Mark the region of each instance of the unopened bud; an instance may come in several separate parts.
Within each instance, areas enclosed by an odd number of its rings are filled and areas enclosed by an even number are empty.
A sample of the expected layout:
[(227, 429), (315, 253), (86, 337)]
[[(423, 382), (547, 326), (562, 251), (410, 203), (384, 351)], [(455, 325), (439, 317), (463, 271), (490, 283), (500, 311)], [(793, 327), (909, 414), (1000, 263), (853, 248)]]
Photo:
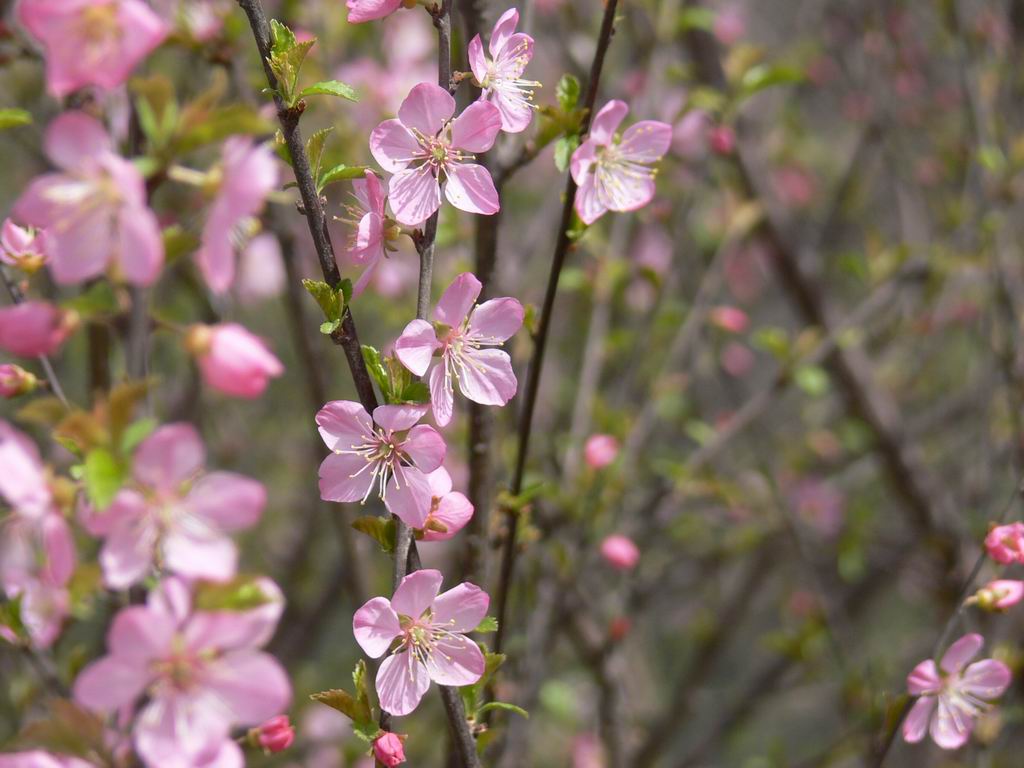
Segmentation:
[(982, 610), (991, 611), (1003, 611), (1016, 604), (1024, 598), (1024, 581), (1010, 580), (993, 580), (980, 589), (975, 595), (967, 600), (968, 604), (977, 604)]
[(14, 364), (2, 364), (0, 368), (0, 397), (11, 398), (30, 393), (38, 387), (39, 381), (33, 374)]
[(258, 727), (250, 730), (248, 736), (250, 743), (268, 753), (277, 753), (286, 750), (294, 742), (295, 732), (287, 715), (280, 715), (269, 720)]
[(373, 751), (375, 759), (388, 768), (392, 768), (406, 762), (403, 742), (405, 737), (391, 732), (384, 732), (373, 741)]
[(207, 353), (211, 349), (213, 338), (213, 330), (210, 326), (201, 324), (196, 324), (189, 327), (185, 335), (183, 344), (186, 350), (195, 357), (199, 357)]

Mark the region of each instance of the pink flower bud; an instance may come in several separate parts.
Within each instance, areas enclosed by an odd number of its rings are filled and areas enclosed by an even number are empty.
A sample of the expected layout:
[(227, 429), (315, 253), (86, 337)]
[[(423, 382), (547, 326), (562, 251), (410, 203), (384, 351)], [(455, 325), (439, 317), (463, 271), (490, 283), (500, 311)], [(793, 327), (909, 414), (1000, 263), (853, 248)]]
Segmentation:
[(383, 765), (389, 768), (399, 765), (406, 762), (402, 737), (392, 732), (384, 732), (373, 742), (373, 750), (375, 758)]
[(614, 534), (605, 538), (600, 547), (601, 554), (609, 565), (623, 571), (632, 570), (636, 565), (641, 554), (634, 542), (629, 538), (620, 534)]
[(37, 271), (45, 262), (48, 257), (48, 239), (45, 231), (17, 225), (10, 219), (6, 219), (0, 229), (0, 261), (30, 273)]
[(730, 155), (734, 151), (736, 140), (735, 133), (731, 127), (726, 125), (719, 125), (710, 129), (708, 138), (712, 150), (716, 153), (723, 156)]
[(720, 357), (722, 368), (730, 375), (736, 378), (740, 378), (748, 374), (755, 364), (755, 355), (749, 348), (737, 342), (730, 342), (723, 350)]
[(735, 4), (724, 8), (716, 15), (712, 29), (714, 35), (721, 44), (728, 46), (737, 42), (746, 34), (746, 22), (742, 9)]
[(78, 315), (73, 311), (61, 310), (49, 303), (32, 301), (0, 309), (0, 349), (17, 356), (32, 357), (50, 354), (57, 350), (67, 337), (78, 325)]
[(1004, 564), (1024, 562), (1024, 523), (1015, 522), (1013, 523), (992, 528), (985, 539), (985, 546), (989, 556), (998, 563)]
[(270, 719), (258, 727), (256, 739), (259, 745), (268, 752), (275, 753), (284, 751), (293, 743), (295, 736), (295, 731), (287, 715), (281, 715)]
[(14, 364), (2, 364), (0, 368), (0, 397), (11, 398), (34, 391), (38, 384), (38, 380), (33, 374)]
[(613, 436), (605, 434), (595, 434), (587, 439), (584, 449), (584, 455), (587, 465), (593, 469), (602, 469), (615, 461), (619, 451), (619, 443)]
[(213, 326), (196, 325), (189, 329), (185, 339), (186, 349), (196, 356), (205, 382), (211, 387), (231, 396), (249, 399), (255, 398), (262, 394), (270, 378), (279, 377), (284, 371), (283, 365), (262, 340), (237, 324), (230, 323)]
[(1012, 580), (993, 580), (980, 589), (967, 601), (977, 603), (980, 608), (989, 611), (1000, 611), (1005, 610), (1021, 601), (1024, 596), (1024, 581)]
[(749, 319), (746, 313), (742, 310), (738, 308), (730, 306), (720, 306), (712, 309), (709, 314), (709, 318), (712, 323), (723, 330), (733, 333), (741, 333), (745, 331), (749, 324)]

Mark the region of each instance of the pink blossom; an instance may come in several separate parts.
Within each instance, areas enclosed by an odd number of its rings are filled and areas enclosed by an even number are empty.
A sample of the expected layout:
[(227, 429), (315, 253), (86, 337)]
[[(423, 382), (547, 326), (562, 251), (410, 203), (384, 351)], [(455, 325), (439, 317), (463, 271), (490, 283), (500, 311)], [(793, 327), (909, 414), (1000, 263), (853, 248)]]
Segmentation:
[(720, 362), (726, 373), (736, 378), (741, 378), (745, 376), (752, 370), (756, 360), (754, 353), (747, 347), (738, 342), (731, 342), (721, 351)]
[(831, 537), (837, 535), (842, 527), (845, 513), (846, 501), (842, 492), (828, 481), (815, 477), (806, 477), (795, 483), (788, 493), (789, 499), (798, 515), (818, 530), (822, 535)]
[(377, 761), (388, 768), (392, 768), (406, 762), (402, 737), (392, 732), (384, 732), (373, 741), (373, 753)]
[(262, 232), (251, 239), (240, 256), (238, 268), (238, 275), (235, 286), (238, 297), (244, 303), (249, 304), (279, 296), (285, 287), (286, 273), (280, 244), (276, 236), (269, 232)]
[(1002, 564), (1019, 563), (1024, 563), (1024, 524), (1020, 521), (992, 528), (985, 538), (985, 545), (988, 555), (995, 561)]
[(433, 494), (426, 474), (440, 467), (446, 453), (446, 445), (442, 437), (432, 426), (417, 424), (427, 411), (425, 406), (399, 405), (382, 405), (373, 410), (373, 419), (357, 401), (333, 401), (326, 404), (316, 416), (320, 434), (332, 453), (321, 464), (319, 471), (319, 487), (323, 500), (342, 502), (365, 502), (375, 487), (390, 511), (414, 528), (423, 528), (430, 514)]
[(239, 324), (227, 323), (211, 326), (197, 325), (190, 328), (185, 341), (186, 347), (197, 359), (205, 384), (230, 396), (248, 399), (259, 397), (265, 390), (270, 378), (276, 378), (283, 374), (284, 368), (280, 361), (270, 350), (264, 341)]
[(13, 220), (8, 218), (0, 230), (0, 262), (16, 267), (26, 272), (31, 273), (35, 272), (48, 260), (50, 247), (49, 238), (45, 230), (38, 230), (32, 227), (22, 227), (16, 224)]
[(490, 57), (484, 54), (482, 42), (479, 33), (471, 40), (468, 50), (468, 57), (473, 74), (482, 89), (481, 98), (493, 103), (500, 112), (502, 130), (512, 133), (523, 132), (532, 121), (534, 105), (532, 101), (535, 88), (541, 85), (538, 81), (524, 80), (522, 76), (533, 55), (534, 39), (527, 34), (515, 32), (519, 18), (518, 9), (512, 8), (503, 13), (494, 26), (488, 45)]
[(346, 0), (349, 23), (358, 23), (385, 18), (407, 4), (406, 0)]
[(47, 82), (50, 93), (59, 98), (90, 84), (110, 91), (125, 83), (137, 64), (162, 43), (169, 31), (168, 26), (142, 0), (22, 0), (18, 6), (18, 19), (45, 50)]
[(735, 131), (729, 125), (719, 125), (713, 127), (709, 130), (708, 137), (710, 147), (716, 154), (724, 156), (732, 154), (735, 149), (736, 141)]
[(21, 614), (31, 642), (35, 647), (47, 647), (56, 639), (70, 608), (65, 588), (75, 568), (76, 556), (72, 535), (66, 521), (54, 504), (45, 469), (35, 444), (25, 435), (4, 421), (0, 422), (0, 496), (14, 511), (0, 523), (0, 586), (9, 598), (22, 597)]
[(573, 740), (572, 747), (572, 768), (606, 768), (607, 764), (601, 742), (598, 736), (590, 731), (578, 734)]
[(968, 602), (976, 602), (981, 609), (992, 611), (1003, 611), (1020, 602), (1024, 597), (1024, 581), (1003, 579), (990, 581), (975, 594)]
[(363, 179), (353, 181), (353, 193), (357, 205), (347, 207), (353, 226), (348, 249), (348, 256), (354, 264), (366, 267), (353, 289), (355, 295), (360, 295), (389, 250), (395, 250), (392, 244), (400, 235), (400, 227), (386, 215), (386, 199), (382, 189), (380, 180), (374, 172), (367, 170)]
[(749, 324), (749, 319), (746, 312), (738, 308), (730, 306), (719, 306), (713, 308), (709, 313), (709, 319), (711, 323), (722, 329), (731, 333), (743, 333), (747, 328)]
[(771, 181), (775, 194), (783, 204), (796, 208), (802, 208), (807, 206), (813, 201), (816, 190), (813, 177), (803, 168), (794, 165), (778, 169), (773, 173)]
[(672, 137), (672, 128), (668, 124), (657, 121), (641, 121), (630, 127), (618, 138), (617, 129), (628, 112), (628, 106), (620, 100), (613, 100), (604, 106), (594, 117), (587, 139), (574, 152), (571, 162), (572, 176), (579, 187), (575, 202), (576, 210), (583, 222), (589, 225), (609, 210), (623, 212), (637, 210), (650, 202), (655, 192), (653, 164), (659, 161), (669, 148)]
[(485, 663), (481, 649), (464, 634), (472, 632), (486, 615), (489, 604), (489, 596), (475, 585), (465, 582), (438, 596), (443, 574), (436, 570), (421, 570), (404, 577), (390, 601), (382, 597), (373, 598), (362, 606), (354, 616), (353, 631), (358, 644), (372, 659), (384, 655), (395, 640), (400, 641), (397, 649), (382, 662), (376, 677), (376, 688), (382, 709), (396, 716), (408, 715), (416, 708), (432, 681), (440, 685), (461, 686), (476, 683), (484, 673)]
[(263, 484), (234, 472), (218, 471), (202, 474), (206, 448), (194, 427), (183, 422), (162, 426), (141, 443), (134, 453), (131, 484), (120, 490), (107, 510), (94, 512), (86, 522), (90, 532), (105, 539), (99, 558), (106, 584), (115, 589), (125, 588), (144, 579), (157, 559), (166, 570), (188, 577), (223, 581), (234, 577), (238, 552), (228, 533), (252, 526), (260, 517), (267, 501)]
[(699, 157), (705, 153), (708, 145), (708, 135), (710, 123), (710, 117), (704, 110), (694, 109), (688, 111), (676, 124), (673, 131), (671, 148), (682, 157), (691, 159)]
[[(164, 247), (157, 218), (147, 206), (144, 179), (135, 165), (114, 153), (113, 141), (99, 121), (82, 112), (66, 112), (54, 120), (47, 129), (44, 146), (48, 157), (62, 172), (45, 174), (35, 179), (14, 205), (14, 218), (36, 227), (47, 229), (51, 256), (49, 266), (56, 281), (61, 284), (78, 283), (102, 274), (112, 262), (129, 283), (149, 285), (158, 277), (164, 259)], [(82, 5), (81, 0), (72, 0), (71, 5)]]
[(97, 768), (94, 764), (75, 757), (53, 754), (40, 750), (27, 751), (0, 755), (0, 768)]
[(490, 348), (499, 346), (518, 331), (523, 322), (524, 309), (516, 299), (507, 297), (492, 299), (474, 307), (482, 288), (480, 281), (470, 272), (458, 275), (442, 296), (433, 312), (434, 324), (418, 319), (409, 323), (395, 344), (395, 354), (405, 367), (418, 376), (425, 376), (434, 356), (440, 357), (440, 363), (433, 368), (428, 380), (435, 421), (442, 427), (451, 422), (454, 406), (452, 381), (456, 380), (463, 395), (473, 402), (485, 405), (503, 406), (516, 394), (517, 382), (508, 354), (502, 350)]
[(486, 101), (478, 101), (468, 107), (454, 120), (455, 100), (445, 89), (430, 83), (420, 83), (411, 90), (399, 109), (398, 118), (382, 122), (371, 133), (370, 148), (377, 162), (386, 170), (394, 174), (389, 181), (389, 198), (397, 220), (408, 226), (416, 226), (427, 220), (441, 205), (440, 187), (444, 183), (446, 197), (455, 207), (468, 212), (490, 215), (499, 211), (499, 199), (489, 172), (485, 167), (471, 162), (474, 153), (490, 150), (501, 127), (501, 115), (495, 106)]
[(620, 534), (613, 534), (603, 540), (600, 549), (601, 555), (609, 565), (619, 570), (628, 571), (636, 567), (640, 557), (640, 553), (635, 543), (629, 538)]
[(272, 718), (259, 726), (256, 730), (256, 741), (266, 751), (272, 753), (279, 753), (290, 747), (294, 741), (295, 731), (287, 715), (280, 715)]
[(1, 364), (0, 369), (0, 397), (11, 398), (30, 393), (37, 388), (39, 381), (33, 374), (17, 365), (11, 364)]
[(280, 616), (284, 599), (276, 585), (265, 579), (257, 583), (269, 602), (255, 609), (240, 611), (193, 611), (188, 586), (172, 576), (150, 594), (146, 604), (125, 607), (114, 618), (107, 636), (108, 655), (86, 666), (74, 683), (75, 700), (97, 712), (114, 713), (146, 696), (133, 728), (134, 745), (148, 768), (190, 768), (197, 765), (243, 765), (238, 747), (229, 738), (232, 727), (257, 725), (281, 712), (287, 705), (292, 694), (286, 674), (275, 658), (258, 650), (269, 640)]
[(196, 253), (196, 259), (203, 277), (214, 293), (222, 293), (232, 286), (235, 276), (235, 242), (240, 239), (239, 232), (247, 221), (261, 211), (268, 195), (278, 184), (278, 166), (272, 150), (266, 143), (256, 144), (251, 138), (231, 137), (224, 143), (221, 163), (214, 177), (218, 179), (216, 196), (203, 229), (200, 247)]
[(63, 311), (46, 302), (29, 301), (21, 304), (11, 306), (0, 309), (0, 349), (17, 356), (26, 357), (33, 357), (52, 354), (59, 348), (78, 324), (77, 312)]
[(719, 42), (727, 46), (733, 45), (741, 39), (746, 33), (746, 19), (742, 8), (738, 5), (732, 4), (725, 7), (716, 14), (712, 29), (714, 35)]
[(1011, 672), (1003, 662), (989, 659), (967, 664), (979, 652), (984, 643), (982, 635), (968, 634), (956, 641), (946, 652), (938, 666), (931, 660), (921, 661), (907, 678), (909, 694), (918, 698), (903, 724), (903, 736), (908, 743), (920, 742), (928, 731), (936, 744), (943, 749), (958, 749), (967, 742), (977, 717), (991, 707), (989, 703), (1000, 697), (1010, 684)]
[(602, 469), (614, 462), (618, 454), (620, 446), (618, 441), (614, 436), (606, 434), (595, 434), (588, 438), (584, 447), (584, 457), (588, 466), (593, 469)]
[(463, 528), (473, 516), (474, 508), (472, 504), (462, 493), (453, 491), (452, 479), (445, 467), (439, 467), (427, 475), (431, 496), (430, 512), (423, 526), (423, 541), (438, 541), (450, 539)]

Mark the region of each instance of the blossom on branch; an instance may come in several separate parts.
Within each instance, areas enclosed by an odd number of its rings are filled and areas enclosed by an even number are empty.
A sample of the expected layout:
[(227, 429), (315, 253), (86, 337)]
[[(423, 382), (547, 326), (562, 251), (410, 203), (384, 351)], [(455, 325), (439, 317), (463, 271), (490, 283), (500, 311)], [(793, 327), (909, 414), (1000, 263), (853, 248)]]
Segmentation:
[(629, 128), (619, 137), (616, 131), (628, 112), (628, 106), (620, 100), (612, 100), (594, 116), (587, 139), (573, 152), (570, 166), (572, 175), (579, 188), (575, 200), (576, 211), (585, 224), (591, 224), (609, 210), (623, 212), (637, 210), (650, 202), (655, 192), (655, 170), (652, 166), (667, 152), (672, 140), (672, 127), (666, 123), (650, 120), (638, 122)]
[(396, 650), (383, 661), (376, 676), (376, 690), (383, 710), (397, 716), (409, 714), (416, 708), (432, 682), (448, 686), (464, 686), (477, 682), (485, 670), (485, 660), (480, 648), (465, 634), (473, 631), (487, 614), (489, 596), (475, 585), (465, 582), (438, 596), (443, 576), (438, 570), (418, 570), (403, 578), (390, 601), (383, 597), (372, 598), (356, 612), (353, 621), (353, 632), (358, 643), (371, 658), (378, 658), (386, 653), (394, 641), (399, 641)]
[(516, 394), (517, 382), (509, 355), (501, 349), (495, 349), (514, 335), (522, 325), (525, 311), (518, 300), (508, 297), (492, 299), (475, 306), (483, 285), (471, 272), (458, 275), (442, 296), (433, 312), (434, 324), (418, 319), (409, 323), (395, 344), (395, 353), (402, 364), (417, 376), (426, 375), (433, 357), (440, 357), (439, 363), (431, 370), (428, 381), (435, 420), (442, 427), (450, 423), (454, 412), (453, 381), (457, 382), (463, 395), (473, 402), (485, 405), (503, 406)]
[(488, 45), (490, 57), (483, 52), (483, 46), (479, 33), (471, 40), (468, 50), (469, 62), (474, 76), (482, 91), (481, 98), (494, 104), (500, 112), (502, 130), (513, 133), (523, 132), (530, 125), (535, 107), (533, 100), (534, 89), (542, 83), (523, 79), (522, 75), (533, 56), (534, 39), (526, 33), (515, 33), (519, 18), (518, 10), (514, 8), (503, 13), (494, 26)]
[(430, 83), (421, 83), (413, 88), (400, 107), (397, 119), (383, 121), (370, 134), (370, 149), (375, 159), (386, 170), (394, 174), (389, 183), (390, 203), (398, 221), (408, 226), (423, 224), (440, 206), (442, 183), (449, 203), (466, 212), (490, 215), (499, 211), (499, 198), (489, 171), (483, 166), (472, 162), (475, 153), (490, 150), (501, 127), (501, 115), (495, 106), (485, 101), (478, 101), (468, 107), (454, 120), (455, 100), (445, 89)]

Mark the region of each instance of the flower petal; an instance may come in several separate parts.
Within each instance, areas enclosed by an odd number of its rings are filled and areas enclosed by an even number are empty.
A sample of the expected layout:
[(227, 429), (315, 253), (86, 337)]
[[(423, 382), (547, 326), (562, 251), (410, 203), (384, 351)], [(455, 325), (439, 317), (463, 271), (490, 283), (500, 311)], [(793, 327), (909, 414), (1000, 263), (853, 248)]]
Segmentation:
[(366, 654), (372, 658), (378, 658), (384, 654), (390, 645), (402, 632), (397, 615), (386, 598), (376, 597), (365, 603), (355, 614), (353, 620), (353, 632), (357, 642)]
[(162, 548), (165, 565), (171, 571), (186, 577), (219, 581), (230, 580), (236, 572), (238, 554), (234, 542), (228, 536), (216, 534), (205, 525), (199, 530), (187, 530), (174, 532), (164, 537)]
[(489, 151), (502, 127), (501, 115), (498, 109), (488, 101), (478, 100), (467, 107), (453, 122), (451, 128), (451, 143), (453, 147), (475, 153)]
[(291, 699), (291, 687), (286, 673), (277, 660), (268, 654), (249, 650), (242, 650), (228, 653), (210, 665), (204, 678), (205, 685), (220, 705), (226, 709), (233, 724), (248, 726), (257, 725), (285, 710)]
[[(159, 224), (154, 212), (145, 206), (126, 206), (121, 209), (118, 222), (119, 238), (118, 264), (128, 282), (142, 286), (151, 285), (158, 277), (164, 262), (165, 252)], [(233, 278), (234, 261), (232, 257), (230, 264)]]
[(429, 482), (424, 474), (415, 467), (401, 467), (389, 483), (386, 491), (385, 502), (387, 509), (413, 528), (422, 529), (428, 518), (431, 509), (432, 499)]
[(436, 639), (431, 653), (427, 654), (426, 665), (430, 679), (441, 685), (458, 686), (473, 684), (481, 678), (485, 669), (485, 660), (482, 652), (475, 642), (464, 636), (455, 634)]
[(398, 112), (398, 118), (406, 128), (418, 130), (426, 136), (435, 136), (440, 130), (445, 122), (451, 118), (455, 111), (456, 105), (455, 100), (447, 90), (434, 83), (420, 83), (413, 87), (400, 106)]
[(468, 46), (468, 60), (474, 76), (478, 82), (482, 82), (487, 75), (488, 65), (487, 59), (483, 51), (483, 46), (479, 33), (473, 37)]
[(373, 413), (373, 419), (381, 427), (389, 431), (402, 431), (409, 430), (425, 415), (427, 410), (426, 406), (408, 405), (383, 405), (376, 408)]
[(519, 21), (519, 14), (517, 8), (510, 8), (503, 13), (494, 25), (489, 43), (489, 49), (493, 56), (497, 56), (506, 46), (509, 39), (514, 33)]
[(590, 127), (588, 138), (598, 144), (606, 146), (610, 144), (617, 129), (629, 110), (627, 104), (620, 100), (612, 100), (607, 103), (594, 117)]
[(503, 297), (486, 301), (475, 308), (470, 317), (468, 335), (477, 340), (487, 343), (497, 343), (505, 341), (516, 333), (521, 328), (525, 315), (524, 308), (518, 300), (508, 297)]
[(114, 145), (107, 131), (101, 122), (85, 112), (75, 110), (62, 113), (49, 124), (44, 141), (44, 150), (48, 158), (58, 167), (67, 170), (82, 168), (88, 161), (96, 159), (105, 153), (114, 152)]
[(448, 492), (441, 496), (437, 509), (432, 512), (431, 516), (447, 528), (445, 532), (434, 531), (428, 529), (424, 531), (423, 541), (439, 541), (451, 539), (466, 525), (473, 516), (474, 508), (471, 502), (460, 492)]
[(434, 311), (434, 316), (438, 321), (457, 329), (470, 312), (482, 289), (482, 284), (471, 272), (463, 272), (456, 277), (442, 295)]
[(446, 364), (441, 364), (434, 367), (430, 372), (428, 379), (433, 413), (436, 423), (441, 427), (447, 426), (452, 420), (454, 409), (454, 403), (452, 382)]
[(413, 134), (397, 118), (381, 122), (371, 133), (369, 141), (370, 150), (378, 164), (387, 171), (394, 173), (406, 168), (416, 153), (421, 150), (419, 142)]
[(930, 733), (934, 742), (942, 749), (951, 750), (957, 749), (963, 746), (969, 738), (974, 726), (974, 720), (972, 715), (944, 696), (939, 696), (938, 705), (930, 725)]
[(451, 204), (463, 211), (491, 216), (500, 209), (500, 201), (490, 173), (484, 166), (470, 163), (465, 163), (449, 166), (445, 194)]
[(187, 508), (194, 514), (213, 524), (221, 531), (234, 531), (250, 527), (257, 522), (265, 507), (267, 494), (263, 484), (251, 478), (233, 472), (220, 471), (210, 473), (200, 478), (193, 486), (186, 499)]
[(443, 437), (432, 427), (428, 425), (417, 425), (411, 429), (407, 438), (402, 445), (402, 450), (412, 461), (415, 466), (424, 473), (429, 473), (440, 467), (445, 458), (447, 447)]
[(374, 477), (365, 459), (361, 456), (348, 454), (333, 454), (326, 457), (319, 467), (319, 487), (322, 500), (340, 502), (353, 502), (362, 501), (367, 495), (373, 483)]
[(205, 447), (196, 429), (188, 423), (175, 423), (160, 427), (141, 443), (134, 456), (133, 467), (134, 476), (140, 482), (162, 491), (172, 491), (202, 468), (205, 461)]
[(575, 200), (575, 210), (585, 224), (590, 225), (607, 212), (608, 208), (598, 195), (595, 174), (591, 173), (585, 176), (578, 189)]
[(397, 614), (408, 616), (417, 620), (433, 603), (438, 594), (443, 578), (440, 571), (432, 569), (423, 569), (410, 574), (403, 578), (395, 592), (391, 601), (391, 607)]
[(654, 163), (664, 156), (671, 144), (672, 136), (672, 127), (666, 123), (648, 120), (638, 122), (627, 129), (623, 134), (622, 139), (618, 146), (619, 153), (624, 157), (634, 162), (647, 163)]
[(949, 647), (939, 663), (943, 671), (949, 674), (959, 672), (981, 649), (984, 644), (984, 639), (980, 634), (972, 633), (961, 637)]
[(443, 345), (438, 341), (433, 326), (427, 321), (420, 319), (415, 319), (408, 324), (394, 344), (394, 351), (400, 362), (411, 372), (417, 376), (423, 376), (428, 369), (435, 351)]
[(489, 595), (475, 584), (464, 582), (438, 596), (434, 601), (434, 612), (433, 623), (453, 632), (464, 633), (473, 631), (485, 617), (489, 606)]
[(328, 448), (335, 450), (348, 451), (372, 438), (374, 433), (373, 424), (370, 416), (359, 402), (344, 400), (338, 400), (326, 403), (316, 415), (316, 421), (321, 436)]
[(133, 702), (145, 689), (150, 681), (150, 675), (146, 666), (118, 656), (109, 655), (101, 658), (85, 667), (75, 680), (73, 694), (76, 701), (95, 711), (109, 713)]
[(941, 681), (934, 661), (929, 659), (921, 662), (912, 670), (907, 679), (907, 686), (909, 694), (916, 696), (927, 693), (936, 693), (941, 687)]
[(1009, 668), (1002, 662), (992, 659), (987, 659), (969, 665), (964, 671), (961, 679), (958, 685), (958, 689), (987, 701), (995, 700), (1003, 694), (1011, 682), (1012, 674)]
[(393, 175), (389, 183), (389, 197), (396, 219), (407, 226), (416, 226), (423, 223), (440, 207), (441, 201), (440, 185), (427, 164), (418, 168), (402, 170)]
[(916, 743), (921, 741), (927, 732), (930, 721), (937, 702), (936, 696), (925, 696), (916, 701), (904, 721), (902, 730), (904, 740), (910, 743)]
[(517, 380), (512, 368), (508, 354), (499, 349), (477, 349), (465, 353), (461, 362), (458, 379), (460, 389), (463, 395), (472, 401), (484, 405), (504, 406), (515, 395), (517, 388)]
[(390, 656), (382, 662), (377, 674), (375, 684), (381, 708), (394, 716), (405, 716), (415, 710), (430, 685), (430, 679), (424, 666), (414, 659), (413, 655), (406, 650)]

